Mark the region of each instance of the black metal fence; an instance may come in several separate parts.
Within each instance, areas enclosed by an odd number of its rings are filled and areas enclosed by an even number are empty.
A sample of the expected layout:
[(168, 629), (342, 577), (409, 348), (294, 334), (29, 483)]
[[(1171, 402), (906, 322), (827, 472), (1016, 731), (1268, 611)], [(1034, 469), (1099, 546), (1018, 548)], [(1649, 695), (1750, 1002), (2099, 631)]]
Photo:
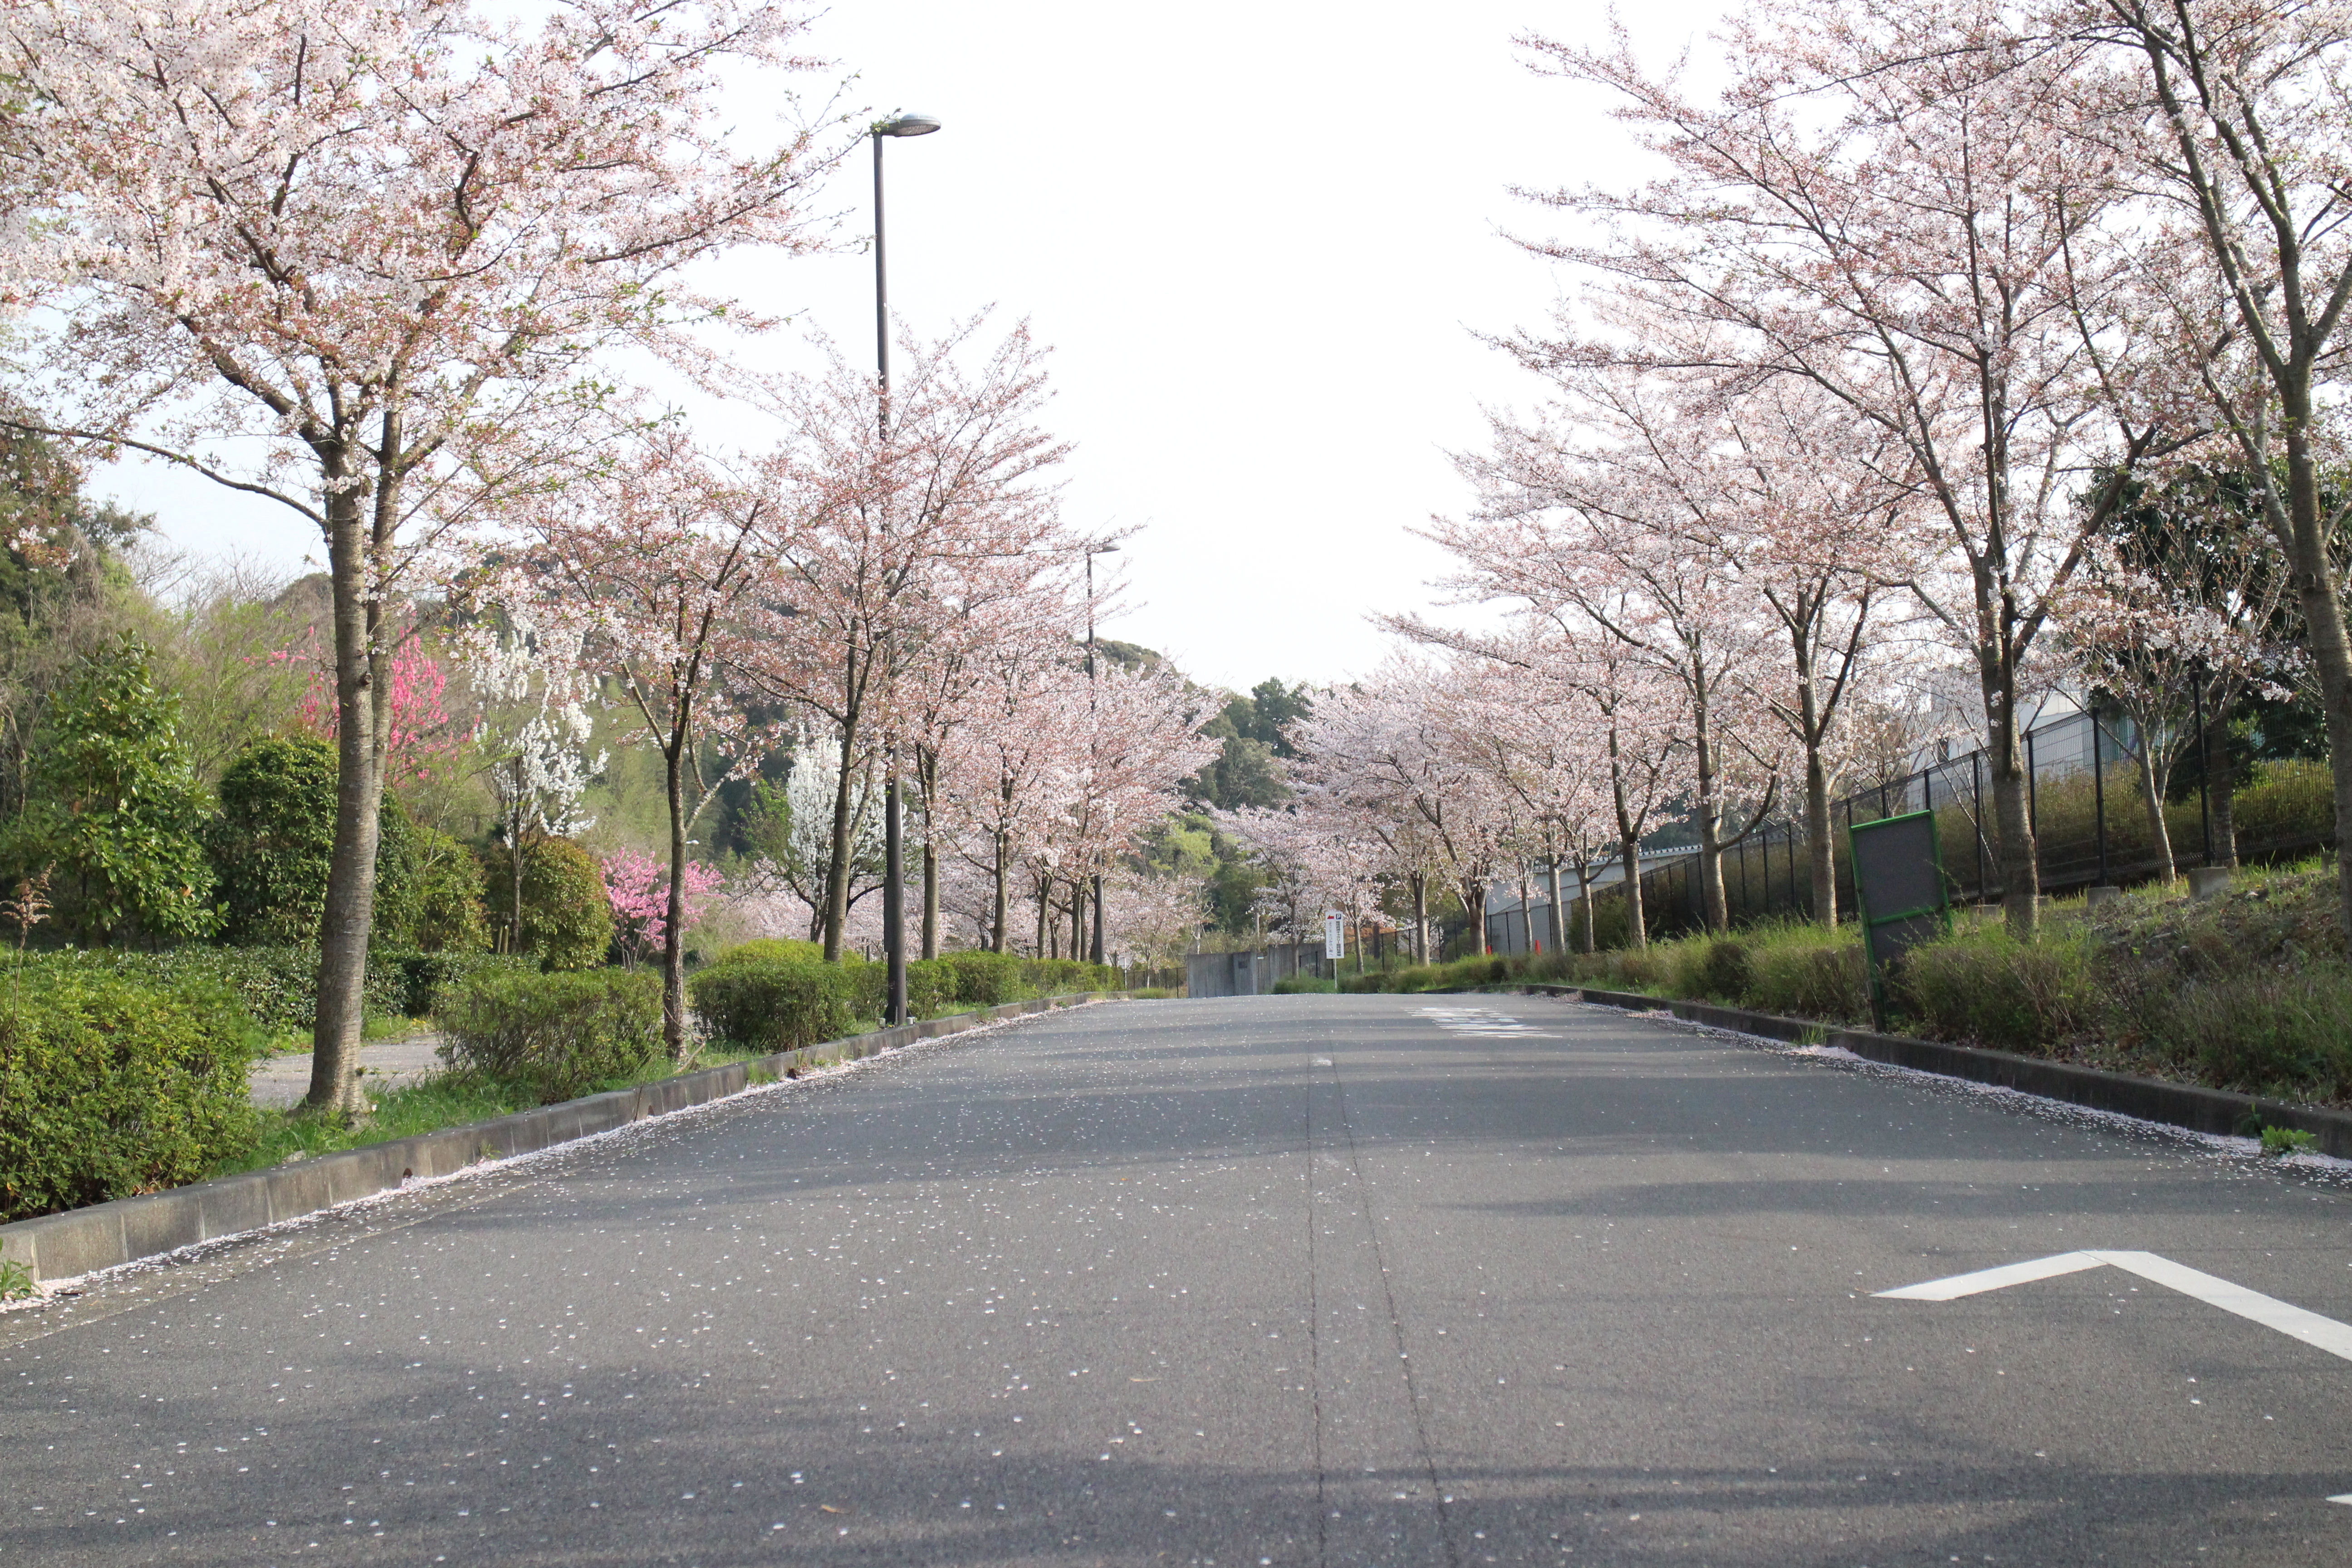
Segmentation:
[[(2049, 893), (2133, 882), (2157, 875), (2162, 864), (2137, 759), (2137, 737), (2128, 720), (2080, 710), (2025, 731), (2028, 812), (2035, 837), (2040, 887)], [(1936, 816), (1942, 855), (1955, 902), (1992, 901), (2002, 895), (1990, 778), (1984, 752), (1974, 749), (1832, 802), (1832, 836), (1840, 918), (1850, 918), (1856, 907), (1843, 837), (1854, 824), (1926, 809)], [(1727, 917), (1734, 926), (1775, 917), (1814, 918), (1809, 838), (1799, 822), (1770, 823), (1722, 854)], [(2248, 796), (2239, 796), (2235, 846), (2239, 860), (2258, 863), (2306, 855), (2334, 843), (2323, 763), (2288, 770), (2250, 820)], [(1696, 851), (1642, 875), (1645, 926), (1654, 938), (1704, 929), (1703, 900)], [(2161, 805), (2174, 865), (2183, 868), (2214, 863), (2214, 812), (2200, 770), (2196, 792)], [(1627, 921), (1622, 888), (1601, 888), (1594, 912), (1603, 947)]]

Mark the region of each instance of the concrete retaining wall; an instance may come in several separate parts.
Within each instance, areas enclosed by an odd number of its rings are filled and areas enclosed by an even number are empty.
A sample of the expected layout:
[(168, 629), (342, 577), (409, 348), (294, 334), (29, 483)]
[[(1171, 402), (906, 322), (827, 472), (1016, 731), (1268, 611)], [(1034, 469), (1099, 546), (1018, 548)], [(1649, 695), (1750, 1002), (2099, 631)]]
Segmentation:
[(477, 1163), (526, 1153), (741, 1093), (758, 1072), (763, 1083), (826, 1062), (859, 1058), (992, 1022), (1125, 994), (1090, 993), (1027, 1001), (921, 1022), (679, 1076), (428, 1134), (375, 1144), (259, 1171), (0, 1226), (0, 1256), (21, 1262), (39, 1281), (67, 1279), (248, 1231), (399, 1187), (407, 1181), (451, 1174)]
[(2210, 1133), (2235, 1134), (2252, 1117), (2263, 1124), (2311, 1131), (2320, 1152), (2352, 1159), (2352, 1113), (2294, 1106), (2258, 1097), (2086, 1068), (2000, 1051), (1808, 1022), (1703, 1004), (1571, 986), (1524, 985), (1516, 989), (1634, 1010), (1667, 1009), (1682, 1021), (1793, 1042), (1810, 1042), (1845, 1049), (1866, 1059), (2015, 1089), (2058, 1100)]

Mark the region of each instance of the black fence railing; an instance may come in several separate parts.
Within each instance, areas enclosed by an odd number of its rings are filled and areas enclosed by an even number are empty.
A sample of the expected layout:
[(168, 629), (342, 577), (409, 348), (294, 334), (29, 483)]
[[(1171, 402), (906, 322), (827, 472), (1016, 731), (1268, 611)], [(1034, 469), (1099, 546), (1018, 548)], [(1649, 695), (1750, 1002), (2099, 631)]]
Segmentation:
[[(2040, 886), (2046, 893), (2136, 882), (2157, 875), (2162, 864), (2137, 759), (2137, 736), (2128, 720), (2080, 710), (2026, 731), (2028, 812), (2035, 837)], [(1836, 889), (1841, 919), (1851, 918), (1856, 907), (1844, 837), (1853, 825), (1923, 810), (1933, 812), (1954, 901), (1987, 903), (2002, 896), (1991, 784), (1984, 753), (1977, 749), (1847, 795), (1832, 804)], [(1801, 823), (1776, 821), (1724, 851), (1722, 861), (1727, 917), (1733, 926), (1774, 918), (1815, 918), (1809, 838)], [(2238, 796), (2234, 841), (2238, 860), (2256, 864), (2307, 855), (2334, 843), (2324, 763), (2290, 764), (2255, 797)], [(1642, 874), (1644, 926), (1654, 939), (1683, 934), (1704, 928), (1702, 891), (1696, 852)], [(2161, 805), (2174, 866), (2184, 868), (2214, 863), (2215, 813), (2200, 771), (2198, 788)], [(1595, 889), (1593, 918), (1600, 946), (1622, 945), (1631, 925), (1621, 884)], [(1570, 901), (1571, 936), (1580, 940), (1584, 910)], [(1517, 922), (1516, 912), (1489, 916), (1490, 946), (1499, 921)], [(1538, 912), (1539, 938), (1549, 923)]]

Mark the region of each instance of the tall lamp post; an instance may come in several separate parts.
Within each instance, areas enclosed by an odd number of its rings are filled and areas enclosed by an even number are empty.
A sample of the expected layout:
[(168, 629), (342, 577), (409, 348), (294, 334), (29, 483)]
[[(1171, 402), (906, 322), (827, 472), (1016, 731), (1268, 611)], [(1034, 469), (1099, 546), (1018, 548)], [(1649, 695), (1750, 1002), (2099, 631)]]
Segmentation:
[[(1088, 679), (1090, 713), (1094, 706), (1093, 685), (1096, 675), (1096, 639), (1094, 608), (1094, 559), (1097, 554), (1117, 552), (1118, 545), (1106, 542), (1088, 546), (1086, 555), (1087, 618), (1086, 668)], [(1097, 966), (1105, 963), (1105, 931), (1103, 903), (1105, 878), (1098, 870), (1092, 878), (1092, 932), (1090, 962)]]
[[(908, 1022), (901, 786), (894, 742), (887, 765), (886, 796), (885, 939), (887, 964), (887, 1024), (895, 1026)], [(920, 136), (940, 130), (940, 121), (928, 116), (909, 113), (875, 123), (871, 130), (874, 184), (874, 248), (876, 288), (878, 437), (887, 447), (889, 424), (889, 346), (885, 245), (883, 153), (884, 138)]]

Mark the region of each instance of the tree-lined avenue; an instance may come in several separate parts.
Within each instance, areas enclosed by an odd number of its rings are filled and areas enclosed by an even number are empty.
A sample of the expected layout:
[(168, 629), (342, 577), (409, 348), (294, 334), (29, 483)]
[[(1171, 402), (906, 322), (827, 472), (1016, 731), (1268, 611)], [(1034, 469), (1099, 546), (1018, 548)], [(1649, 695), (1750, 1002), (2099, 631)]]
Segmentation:
[(2333, 1178), (1926, 1079), (1800, 1058), (1548, 998), (1347, 996), (1123, 1004), (1078, 1009), (748, 1097), (0, 1317), (0, 1552), (28, 1563), (2325, 1563), (2352, 1558), (2352, 1363), (2110, 1267), (1944, 1301), (1875, 1300), (1874, 1292), (2078, 1249), (2151, 1252), (2339, 1321), (2352, 1321), (2351, 1194)]

